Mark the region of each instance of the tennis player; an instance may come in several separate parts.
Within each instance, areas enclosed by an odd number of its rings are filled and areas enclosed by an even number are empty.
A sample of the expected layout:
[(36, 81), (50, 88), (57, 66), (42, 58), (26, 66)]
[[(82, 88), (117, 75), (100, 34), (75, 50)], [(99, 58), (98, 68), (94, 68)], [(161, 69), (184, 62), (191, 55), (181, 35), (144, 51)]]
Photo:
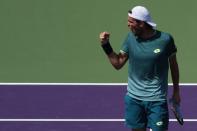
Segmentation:
[(125, 96), (125, 116), (126, 126), (134, 131), (146, 131), (147, 128), (150, 128), (154, 131), (167, 131), (168, 129), (169, 117), (167, 101), (168, 79), (168, 70), (170, 66), (173, 85), (173, 93), (172, 98), (176, 103), (180, 104), (179, 81), (179, 70), (176, 57), (177, 48), (176, 47), (172, 35), (158, 30), (156, 30), (156, 25), (153, 21), (149, 12), (145, 7), (141, 6), (136, 6), (128, 12), (128, 28), (131, 30), (128, 34), (125, 40), (119, 53), (118, 54), (114, 52), (112, 46), (110, 45), (109, 38), (110, 34), (108, 32), (104, 32), (100, 33), (100, 39), (101, 45), (104, 51), (108, 57), (113, 67), (118, 70), (122, 68), (128, 60), (129, 63), (128, 68), (129, 72), (128, 79), (127, 93)]

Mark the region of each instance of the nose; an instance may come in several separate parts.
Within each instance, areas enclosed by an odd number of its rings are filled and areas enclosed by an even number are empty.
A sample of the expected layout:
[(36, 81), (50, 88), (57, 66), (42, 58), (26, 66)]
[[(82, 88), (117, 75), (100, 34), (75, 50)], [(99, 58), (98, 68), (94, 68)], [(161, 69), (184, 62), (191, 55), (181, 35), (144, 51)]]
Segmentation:
[(131, 26), (129, 22), (127, 24), (129, 28)]
[(129, 27), (130, 23), (130, 22), (128, 21), (127, 23)]

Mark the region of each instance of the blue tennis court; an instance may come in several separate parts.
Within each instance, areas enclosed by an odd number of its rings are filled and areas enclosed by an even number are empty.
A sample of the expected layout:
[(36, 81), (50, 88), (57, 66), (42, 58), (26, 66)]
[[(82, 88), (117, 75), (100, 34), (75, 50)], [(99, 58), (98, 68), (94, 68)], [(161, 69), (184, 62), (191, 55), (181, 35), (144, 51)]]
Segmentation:
[[(80, 131), (107, 131), (111, 130), (116, 131), (131, 131), (124, 126), (124, 96), (126, 92), (126, 84), (122, 83), (105, 83), (101, 84), (95, 83), (0, 83), (0, 131)], [(184, 116), (185, 122), (184, 126), (180, 126), (176, 121), (174, 117), (170, 111), (170, 122), (169, 131), (197, 131), (197, 104), (195, 103), (197, 100), (196, 94), (197, 90), (197, 84), (181, 84), (182, 108)], [(169, 97), (171, 92), (171, 85), (169, 88)]]

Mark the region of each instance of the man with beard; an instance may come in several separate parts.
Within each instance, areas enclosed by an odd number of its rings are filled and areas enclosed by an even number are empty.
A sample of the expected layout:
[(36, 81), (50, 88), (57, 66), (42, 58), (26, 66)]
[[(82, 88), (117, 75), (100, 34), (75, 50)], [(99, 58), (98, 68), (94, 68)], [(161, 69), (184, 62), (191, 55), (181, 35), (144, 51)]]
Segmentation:
[(128, 28), (131, 30), (128, 34), (123, 44), (119, 54), (115, 53), (112, 48), (110, 44), (109, 39), (110, 34), (108, 32), (104, 32), (100, 33), (100, 39), (101, 45), (104, 51), (108, 57), (110, 62), (114, 68), (118, 70), (122, 68), (128, 60), (129, 64), (128, 68), (129, 72), (128, 79), (127, 93), (125, 96), (125, 118), (126, 126), (134, 131), (146, 131), (146, 128), (150, 128), (154, 131), (165, 131), (168, 129), (169, 117), (167, 101), (168, 81), (168, 69), (170, 65), (172, 79), (173, 83), (173, 93), (172, 98), (176, 104), (180, 104), (179, 77), (179, 71), (176, 56), (177, 49), (174, 42), (173, 37), (168, 33), (163, 32), (156, 29), (156, 25), (153, 21), (149, 12), (145, 7), (141, 6), (136, 6), (131, 10), (129, 10), (128, 15)]

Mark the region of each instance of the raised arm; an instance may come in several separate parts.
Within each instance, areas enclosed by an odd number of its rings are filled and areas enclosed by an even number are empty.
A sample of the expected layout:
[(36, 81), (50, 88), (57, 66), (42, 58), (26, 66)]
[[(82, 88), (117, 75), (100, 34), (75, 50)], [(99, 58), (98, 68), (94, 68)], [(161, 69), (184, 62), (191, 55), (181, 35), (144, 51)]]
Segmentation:
[(101, 33), (100, 34), (100, 39), (101, 45), (104, 51), (108, 57), (110, 62), (113, 66), (114, 68), (118, 70), (121, 69), (128, 59), (128, 55), (125, 53), (120, 53), (118, 54), (114, 52), (109, 42), (109, 38), (110, 34), (107, 32), (103, 32)]

